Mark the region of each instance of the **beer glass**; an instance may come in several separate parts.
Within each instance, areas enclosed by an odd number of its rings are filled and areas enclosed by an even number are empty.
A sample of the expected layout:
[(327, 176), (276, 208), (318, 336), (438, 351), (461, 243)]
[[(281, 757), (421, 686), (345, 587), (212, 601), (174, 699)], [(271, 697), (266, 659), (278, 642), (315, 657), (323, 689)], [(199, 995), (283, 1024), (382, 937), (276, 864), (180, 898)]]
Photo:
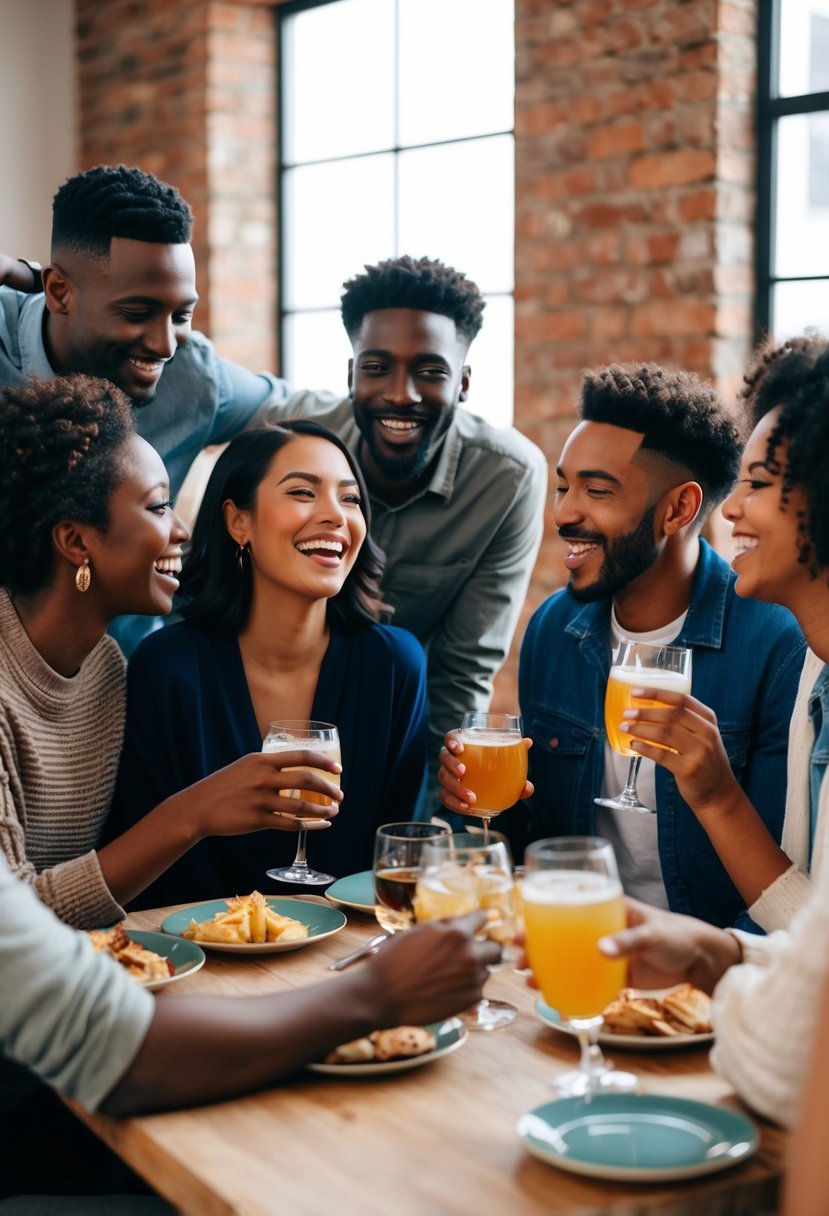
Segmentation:
[(605, 1063), (597, 1042), (605, 1006), (618, 996), (626, 980), (626, 960), (608, 958), (597, 949), (600, 937), (622, 930), (627, 925), (623, 894), (612, 845), (601, 838), (567, 837), (541, 840), (527, 847), (522, 894), (527, 958), (546, 1003), (557, 1011), (579, 1040), (581, 1055), (579, 1067), (555, 1080), (561, 1095), (580, 1096), (600, 1092), (624, 1092), (637, 1088), (635, 1075), (614, 1070)]
[(376, 830), (375, 841), (373, 875), (376, 918), (383, 929), (391, 933), (411, 928), (415, 921), (414, 904), (415, 889), (422, 850), (425, 845), (440, 836), (449, 835), (449, 826), (420, 822), (402, 822), (383, 825)]
[(488, 842), (490, 821), (492, 817), (514, 805), (520, 798), (527, 780), (527, 752), (524, 743), (520, 716), (500, 713), (469, 712), (464, 714), (462, 725), (457, 737), (463, 745), (462, 761), (465, 767), (463, 782), (476, 796), (475, 813), (482, 818), (484, 843)]
[(659, 700), (632, 697), (632, 688), (646, 687), (687, 694), (691, 691), (692, 650), (684, 647), (652, 645), (624, 640), (619, 645), (609, 673), (605, 701), (605, 724), (608, 741), (617, 753), (631, 758), (624, 789), (614, 797), (593, 799), (597, 804), (613, 808), (648, 813), (655, 811), (642, 803), (637, 792), (637, 779), (642, 757), (631, 748), (631, 735), (618, 731), (624, 711), (633, 707), (653, 708), (665, 706)]
[[(341, 749), (337, 727), (329, 723), (315, 721), (289, 720), (269, 723), (268, 732), (263, 742), (262, 752), (283, 752), (306, 748), (322, 753), (341, 764)], [(326, 885), (334, 881), (334, 876), (309, 868), (306, 858), (307, 832), (303, 825), (298, 834), (296, 856), (290, 866), (267, 870), (267, 877), (280, 881), (309, 885)], [(317, 805), (328, 805), (330, 800), (324, 795), (315, 791), (280, 789), (280, 794), (301, 799)], [(315, 772), (333, 784), (340, 786), (341, 775), (303, 765), (303, 771)], [(287, 767), (283, 772), (293, 771)]]

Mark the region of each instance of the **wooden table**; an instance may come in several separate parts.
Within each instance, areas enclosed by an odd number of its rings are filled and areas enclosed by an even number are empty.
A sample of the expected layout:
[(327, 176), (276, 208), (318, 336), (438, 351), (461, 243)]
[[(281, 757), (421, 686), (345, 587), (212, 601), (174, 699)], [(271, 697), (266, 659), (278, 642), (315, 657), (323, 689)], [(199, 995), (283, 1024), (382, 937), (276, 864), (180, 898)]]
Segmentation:
[[(181, 1211), (206, 1216), (238, 1212), (253, 1216), (479, 1216), (542, 1213), (629, 1216), (745, 1216), (775, 1212), (786, 1137), (778, 1128), (761, 1123), (761, 1151), (747, 1163), (696, 1182), (651, 1185), (599, 1182), (565, 1173), (527, 1154), (514, 1130), (519, 1115), (552, 1099), (550, 1078), (576, 1063), (578, 1050), (568, 1037), (543, 1025), (532, 1012), (535, 996), (517, 974), (505, 970), (491, 977), (486, 995), (512, 1000), (522, 1014), (511, 1027), (490, 1033), (471, 1033), (462, 1048), (429, 1066), (377, 1079), (335, 1079), (307, 1072), (261, 1093), (205, 1107), (120, 1121), (74, 1109), (93, 1131)], [(372, 918), (348, 911), (349, 923), (341, 933), (297, 952), (244, 958), (209, 952), (206, 966), (190, 979), (159, 993), (159, 999), (175, 1000), (178, 993), (260, 994), (328, 979), (335, 1000), (338, 977), (326, 967), (377, 931)], [(617, 1051), (616, 1058), (641, 1076), (644, 1090), (739, 1107), (730, 1087), (710, 1070), (705, 1048), (654, 1053)], [(168, 909), (131, 915), (132, 927), (157, 930)]]

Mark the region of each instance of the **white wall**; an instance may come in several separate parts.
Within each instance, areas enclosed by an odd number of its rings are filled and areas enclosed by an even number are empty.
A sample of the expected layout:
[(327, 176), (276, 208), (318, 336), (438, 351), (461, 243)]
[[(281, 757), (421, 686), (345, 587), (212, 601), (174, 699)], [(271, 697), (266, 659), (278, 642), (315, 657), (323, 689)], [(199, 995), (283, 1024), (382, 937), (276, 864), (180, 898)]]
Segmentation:
[(49, 257), (52, 196), (63, 181), (77, 170), (77, 98), (74, 57), (74, 0), (0, 0), (0, 251), (46, 262)]

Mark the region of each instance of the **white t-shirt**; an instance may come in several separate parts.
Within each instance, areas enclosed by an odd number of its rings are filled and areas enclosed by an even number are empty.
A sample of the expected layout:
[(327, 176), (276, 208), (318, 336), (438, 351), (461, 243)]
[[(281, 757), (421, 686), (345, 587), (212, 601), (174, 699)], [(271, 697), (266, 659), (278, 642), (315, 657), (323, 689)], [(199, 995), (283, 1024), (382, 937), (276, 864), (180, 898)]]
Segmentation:
[[(612, 842), (615, 851), (621, 880), (626, 894), (655, 907), (668, 908), (668, 900), (659, 860), (656, 815), (626, 810), (620, 810), (596, 805), (596, 834)], [(682, 629), (687, 612), (658, 630), (642, 633), (622, 632), (617, 620), (614, 607), (611, 612), (611, 655), (615, 654), (622, 641), (639, 642), (654, 645), (667, 645), (674, 641)], [(602, 797), (616, 797), (624, 787), (631, 759), (616, 752), (606, 740), (605, 746)], [(640, 800), (647, 806), (657, 809), (655, 781), (655, 763), (643, 757), (639, 768), (637, 787)]]

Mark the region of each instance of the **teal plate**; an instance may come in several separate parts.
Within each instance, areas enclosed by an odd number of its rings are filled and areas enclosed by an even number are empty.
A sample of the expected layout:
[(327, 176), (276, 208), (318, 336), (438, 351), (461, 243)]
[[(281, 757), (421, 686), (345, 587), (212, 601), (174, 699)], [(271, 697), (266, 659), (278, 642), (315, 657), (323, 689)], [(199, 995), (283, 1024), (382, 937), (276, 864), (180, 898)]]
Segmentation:
[(375, 903), (372, 871), (362, 871), (342, 878), (333, 883), (325, 892), (326, 898), (336, 905), (346, 907), (373, 915), (375, 908)]
[(312, 1071), (344, 1079), (359, 1077), (375, 1077), (410, 1070), (431, 1063), (456, 1050), (467, 1040), (468, 1032), (461, 1022), (454, 1017), (443, 1022), (428, 1024), (426, 1028), (432, 1031), (436, 1039), (436, 1046), (434, 1050), (415, 1056), (383, 1061), (367, 1061), (351, 1064), (312, 1063), (306, 1066)]
[[(290, 917), (305, 924), (309, 930), (307, 938), (288, 942), (244, 943), (220, 943), (204, 941), (197, 943), (205, 949), (236, 954), (266, 954), (286, 952), (310, 945), (341, 930), (347, 923), (345, 915), (337, 909), (288, 897), (266, 897), (268, 905), (279, 915)], [(180, 936), (188, 927), (192, 919), (200, 923), (211, 920), (216, 914), (227, 910), (227, 901), (222, 898), (181, 909), (167, 916), (161, 926), (163, 933)]]
[(174, 973), (168, 977), (142, 982), (142, 986), (153, 991), (183, 979), (199, 970), (206, 962), (204, 953), (197, 943), (184, 939), (171, 942), (170, 938), (159, 932), (135, 930), (127, 928), (128, 937), (137, 944), (158, 954), (172, 962), (175, 969)]
[(548, 1163), (577, 1174), (617, 1180), (655, 1182), (681, 1180), (725, 1169), (748, 1158), (759, 1148), (758, 1130), (749, 1118), (728, 1109), (689, 1100), (657, 1095), (603, 1094), (590, 1099), (567, 1098), (540, 1106), (518, 1119), (517, 1130), (529, 1152)]
[[(603, 1046), (647, 1052), (702, 1046), (714, 1042), (714, 1032), (695, 1034), (679, 1034), (668, 1036), (622, 1034), (603, 1029), (599, 1032), (598, 1041)], [(563, 1022), (558, 1011), (547, 1005), (540, 996), (535, 1003), (535, 1013), (545, 1024), (573, 1037), (578, 1037), (567, 1023)]]

